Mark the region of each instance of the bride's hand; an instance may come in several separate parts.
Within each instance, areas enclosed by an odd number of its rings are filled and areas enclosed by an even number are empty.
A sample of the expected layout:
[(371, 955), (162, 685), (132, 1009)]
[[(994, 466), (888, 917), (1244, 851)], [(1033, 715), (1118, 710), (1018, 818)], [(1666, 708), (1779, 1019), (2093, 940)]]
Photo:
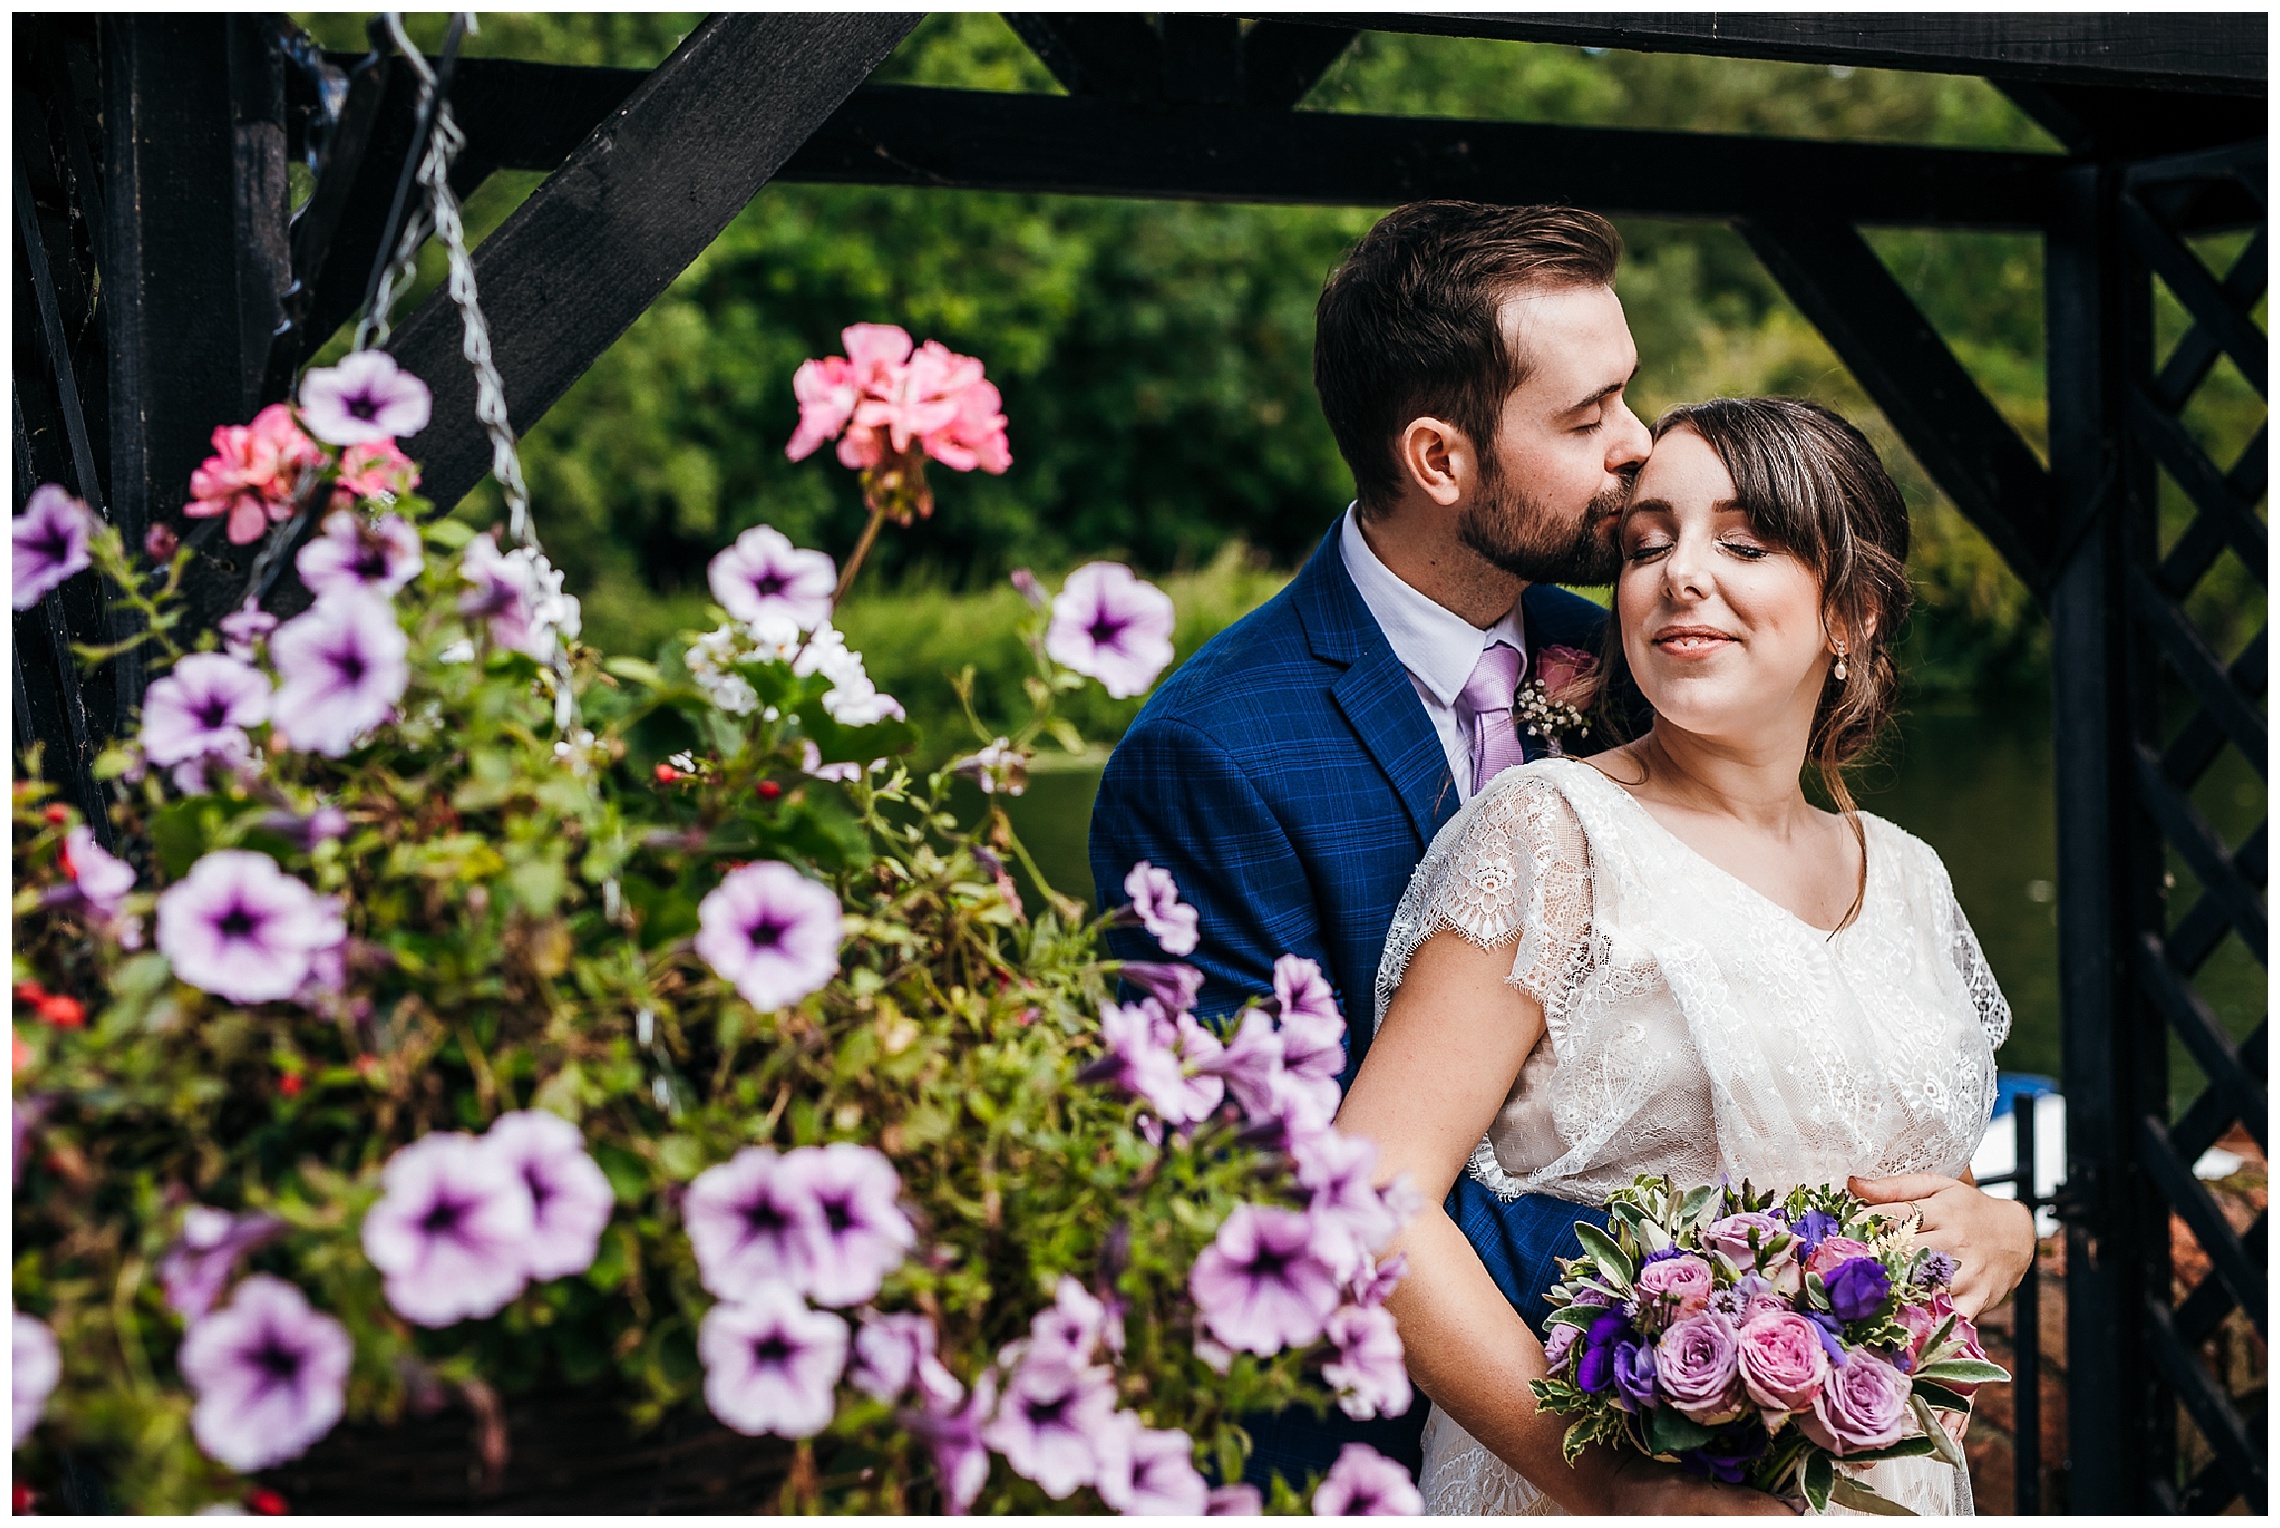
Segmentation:
[(1850, 1191), (1871, 1205), (1913, 1204), (1921, 1213), (1917, 1244), (1949, 1253), (1959, 1266), (1950, 1292), (1957, 1310), (1972, 1319), (2010, 1295), (2033, 1257), (2035, 1238), (2032, 1212), (2015, 1201), (1996, 1199), (1960, 1180), (1933, 1174), (1906, 1174), (1880, 1180), (1850, 1179)]

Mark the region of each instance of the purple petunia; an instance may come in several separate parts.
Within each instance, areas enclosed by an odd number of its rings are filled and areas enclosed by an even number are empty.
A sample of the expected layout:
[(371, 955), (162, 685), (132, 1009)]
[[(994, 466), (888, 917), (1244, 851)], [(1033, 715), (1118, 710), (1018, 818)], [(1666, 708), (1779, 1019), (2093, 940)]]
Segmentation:
[(152, 683), (145, 695), (141, 745), (150, 763), (168, 767), (211, 755), (242, 756), (248, 747), (244, 729), (269, 720), (272, 694), (269, 681), (248, 663), (221, 653), (193, 653), (181, 659), (170, 673)]
[(419, 378), (401, 370), (392, 356), (376, 349), (352, 352), (333, 367), (311, 371), (301, 380), (300, 409), (303, 425), (318, 438), (338, 446), (377, 442), (418, 434), (429, 422), (432, 403), (429, 389)]
[(919, 1439), (927, 1444), (933, 1456), (945, 1512), (951, 1515), (965, 1515), (986, 1485), (991, 1467), (991, 1453), (982, 1436), (987, 1420), (994, 1414), (997, 1400), (996, 1377), (986, 1372), (977, 1378), (971, 1398), (961, 1407), (953, 1401), (936, 1404), (931, 1399), (923, 1410), (900, 1413), (899, 1420)]
[(1199, 1255), (1190, 1271), (1189, 1288), (1210, 1335), (1230, 1348), (1265, 1355), (1316, 1340), (1339, 1303), (1339, 1280), (1318, 1251), (1316, 1225), (1306, 1212), (1254, 1204), (1240, 1204), (1227, 1216), (1210, 1246)]
[(1104, 1004), (1100, 1031), (1105, 1053), (1103, 1060), (1079, 1076), (1081, 1080), (1109, 1081), (1129, 1093), (1148, 1100), (1150, 1105), (1179, 1124), (1184, 1118), (1186, 1080), (1176, 1046), (1177, 1031), (1150, 1002), (1132, 1005)]
[(786, 1007), (822, 987), (838, 970), (844, 920), (837, 894), (786, 864), (760, 861), (731, 871), (699, 905), (700, 929), (693, 942), (696, 952), (753, 1007), (767, 1013)]
[(839, 1318), (809, 1309), (790, 1286), (762, 1282), (750, 1288), (743, 1299), (714, 1306), (699, 1325), (698, 1352), (706, 1371), (705, 1397), (715, 1416), (738, 1433), (805, 1438), (820, 1432), (832, 1419), (836, 1386), (845, 1365), (849, 1339), (846, 1325)]
[(539, 661), (548, 663), (562, 640), (578, 636), (583, 617), (576, 599), (563, 591), (564, 575), (533, 548), (521, 547), (502, 554), (491, 531), (473, 537), (461, 555), (460, 574), (472, 587), (462, 594), (458, 607), (463, 616), (483, 621), (490, 641), (502, 648), (523, 653)]
[(1209, 1492), (1207, 1484), (1193, 1462), (1193, 1444), (1187, 1433), (1174, 1429), (1150, 1430), (1134, 1412), (1117, 1412), (1101, 1436), (1095, 1488), (1104, 1504), (1122, 1515), (1197, 1516), (1204, 1512)]
[(1204, 1516), (1263, 1516), (1264, 1502), (1258, 1487), (1239, 1482), (1213, 1488), (1207, 1494)]
[(240, 608), (223, 617), (217, 624), (224, 639), (224, 649), (231, 657), (251, 663), (258, 655), (261, 647), (274, 632), (279, 624), (278, 618), (261, 608), (253, 596), (249, 596)]
[(781, 1283), (826, 1304), (849, 1305), (871, 1297), (915, 1241), (915, 1231), (897, 1203), (901, 1184), (890, 1162), (875, 1150), (847, 1142), (800, 1148), (781, 1156), (768, 1147), (747, 1147), (735, 1157), (696, 1176), (683, 1199), (682, 1214), (705, 1288), (726, 1300), (742, 1299), (745, 1291), (764, 1283)]
[(159, 1272), (165, 1300), (188, 1323), (195, 1323), (207, 1314), (245, 1254), (284, 1233), (285, 1223), (276, 1216), (263, 1213), (239, 1215), (195, 1204), (184, 1213), (181, 1234), (160, 1260)]
[(361, 1242), (372, 1265), (384, 1274), (386, 1299), (397, 1312), (420, 1325), (441, 1327), (465, 1318), (491, 1316), (524, 1288), (533, 1223), (531, 1192), (505, 1156), (469, 1134), (435, 1132), (397, 1151), (383, 1171), (383, 1198), (365, 1215)]
[(336, 903), (282, 872), (268, 856), (245, 850), (217, 850), (202, 857), (185, 877), (158, 898), (156, 942), (180, 981), (240, 1004), (272, 1001), (292, 996), (316, 968), (321, 955), (339, 946), (346, 935)]
[(888, 1404), (915, 1387), (929, 1410), (953, 1409), (963, 1397), (963, 1388), (937, 1358), (937, 1339), (933, 1323), (921, 1314), (907, 1312), (887, 1314), (866, 1311), (854, 1339), (855, 1362), (848, 1381), (857, 1391)]
[(1361, 1443), (1346, 1443), (1311, 1500), (1313, 1515), (1422, 1515), (1423, 1499), (1405, 1467)]
[(323, 523), (323, 534), (309, 541), (296, 555), (296, 567), (306, 589), (319, 598), (343, 589), (364, 591), (389, 598), (413, 580), (425, 567), (418, 531), (400, 515), (388, 514), (371, 523), (350, 509), (331, 513)]
[(485, 1148), (508, 1166), (528, 1190), (532, 1205), (532, 1231), (526, 1243), (525, 1273), (532, 1279), (545, 1280), (581, 1274), (591, 1266), (612, 1210), (613, 1194), (607, 1178), (588, 1153), (578, 1127), (562, 1117), (539, 1109), (506, 1113), (494, 1121), (484, 1136)]
[(1121, 968), (1121, 976), (1145, 996), (1157, 1002), (1164, 1012), (1175, 1015), (1187, 1013), (1192, 1007), (1202, 987), (1203, 973), (1192, 965), (1175, 962), (1126, 961)]
[(45, 1324), (21, 1312), (12, 1312), (12, 1447), (20, 1448), (40, 1421), (48, 1399), (60, 1378), (60, 1352), (54, 1335)]
[(28, 610), (50, 591), (90, 565), (89, 541), (98, 524), (90, 508), (56, 484), (45, 484), (34, 489), (23, 513), (12, 520), (12, 600), (14, 610)]
[(134, 888), (136, 876), (133, 866), (104, 850), (91, 829), (81, 824), (67, 831), (61, 857), (63, 867), (72, 880), (70, 898), (100, 921), (107, 923), (119, 917), (124, 899)]
[(1105, 1334), (1109, 1310), (1072, 1275), (1063, 1274), (1057, 1283), (1055, 1303), (1033, 1316), (1027, 1354), (1033, 1362), (1063, 1362), (1080, 1367), (1090, 1362)]
[(1142, 859), (1132, 867), (1123, 886), (1132, 900), (1131, 911), (1169, 954), (1180, 955), (1192, 954), (1198, 942), (1198, 915), (1195, 909), (1180, 902), (1173, 876)]
[(1323, 1368), (1323, 1378), (1331, 1384), (1346, 1415), (1357, 1419), (1402, 1415), (1411, 1404), (1412, 1393), (1404, 1362), (1404, 1350), (1391, 1314), (1379, 1306), (1344, 1306), (1333, 1314), (1325, 1330), (1338, 1351), (1337, 1357)]
[(1117, 1408), (1114, 1381), (1106, 1369), (1034, 1357), (1020, 1364), (1009, 1378), (993, 1416), (983, 1430), (982, 1441), (1004, 1457), (1015, 1472), (1038, 1485), (1051, 1499), (1060, 1500), (1097, 1479), (1100, 1463), (1097, 1442), (1106, 1431)]
[[(1282, 1096), (1283, 1042), (1272, 1021), (1262, 1009), (1253, 1008), (1245, 1012), (1235, 1033), (1226, 1039), (1212, 1067), (1253, 1124), (1282, 1117), (1277, 1100)], [(1325, 1122), (1335, 1106), (1320, 1115)]]
[(902, 1186), (891, 1162), (874, 1148), (840, 1141), (817, 1148), (801, 1148), (792, 1155), (810, 1154), (805, 1186), (814, 1208), (807, 1225), (806, 1294), (822, 1305), (840, 1307), (856, 1304), (876, 1294), (886, 1274), (901, 1264), (916, 1239), (916, 1231), (897, 1203)]
[(812, 630), (829, 619), (836, 572), (833, 560), (823, 552), (798, 548), (785, 536), (769, 526), (757, 526), (743, 532), (734, 543), (714, 556), (708, 567), (708, 584), (714, 596), (732, 618), (749, 623), (782, 619), (801, 631)]
[(1366, 1267), (1371, 1257), (1399, 1229), (1400, 1221), (1373, 1182), (1378, 1148), (1366, 1138), (1324, 1127), (1293, 1131), (1290, 1142), (1299, 1182), (1311, 1192), (1308, 1213), (1315, 1225), (1317, 1249), (1342, 1282)]
[(408, 683), (407, 641), (390, 606), (370, 593), (341, 589), (279, 628), (270, 639), (270, 657), (282, 680), (272, 708), (274, 730), (293, 748), (337, 758), (347, 753), (359, 738), (388, 718)]
[(297, 1288), (272, 1276), (254, 1273), (241, 1283), (230, 1306), (191, 1324), (179, 1351), (176, 1364), (197, 1400), (190, 1418), (193, 1437), (205, 1454), (242, 1473), (264, 1469), (298, 1456), (329, 1432), (342, 1415), (352, 1352), (350, 1336), (339, 1321), (312, 1308)]
[(1175, 614), (1171, 600), (1160, 590), (1136, 577), (1127, 566), (1110, 562), (1092, 562), (1073, 571), (1052, 604), (1052, 615), (1045, 639), (1046, 654), (1073, 671), (1100, 680), (1112, 697), (1127, 698), (1143, 694), (1174, 657), (1172, 637)]

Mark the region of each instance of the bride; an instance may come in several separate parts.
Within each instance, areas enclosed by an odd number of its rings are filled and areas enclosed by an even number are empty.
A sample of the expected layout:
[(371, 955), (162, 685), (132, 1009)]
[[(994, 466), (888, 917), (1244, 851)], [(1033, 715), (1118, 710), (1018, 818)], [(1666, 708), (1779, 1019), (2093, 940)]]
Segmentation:
[[(1551, 757), (1504, 772), (1439, 833), (1393, 921), (1378, 981), (1378, 1028), (1338, 1122), (1378, 1142), (1382, 1177), (1408, 1173), (1427, 1203), (1402, 1234), (1409, 1270), (1390, 1300), (1416, 1384), (1431, 1398), (1422, 1487), (1433, 1513), (1673, 1510), (1784, 1511), (1764, 1494), (1694, 1482), (1672, 1467), (1594, 1447), (1569, 1468), (1559, 1454), (1566, 1419), (1537, 1411), (1526, 1382), (1545, 1373), (1542, 1345), (1440, 1205), (1465, 1170), (1499, 1195), (1544, 1194), (1590, 1206), (1643, 1171), (1698, 1185), (1725, 1175), (1769, 1189), (1834, 1181), (1920, 1220), (1919, 1240), (1957, 1258), (1956, 1304), (1972, 1316), (2010, 1293), (2032, 1253), (2032, 1217), (1964, 1180), (1995, 1096), (1995, 1061), (2010, 1015), (1935, 853), (1899, 828), (1853, 808), (1838, 769), (1867, 750), (1894, 703), (1895, 672), (1884, 642), (1907, 609), (1905, 504), (1864, 437), (1828, 410), (1791, 399), (1704, 402), (1665, 415), (1616, 531), (1620, 561), (1607, 669), (1626, 666), (1655, 711), (1646, 736), (1591, 759)], [(1933, 1456), (1873, 1464), (1865, 1478), (1881, 1493), (1922, 1514), (1970, 1512), (1969, 1481)], [(1841, 812), (1816, 809), (1799, 786), (1809, 760)]]

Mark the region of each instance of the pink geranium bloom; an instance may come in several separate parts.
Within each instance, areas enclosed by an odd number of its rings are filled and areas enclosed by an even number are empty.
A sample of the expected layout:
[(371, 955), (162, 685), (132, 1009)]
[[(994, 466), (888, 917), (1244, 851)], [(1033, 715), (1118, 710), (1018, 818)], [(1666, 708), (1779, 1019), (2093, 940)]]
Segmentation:
[(254, 1274), (241, 1283), (230, 1306), (192, 1323), (176, 1358), (182, 1377), (197, 1399), (190, 1418), (192, 1434), (202, 1451), (230, 1468), (244, 1473), (268, 1468), (298, 1456), (332, 1429), (342, 1416), (353, 1345), (344, 1326), (332, 1317), (311, 1308), (299, 1289), (267, 1274)]
[(162, 893), (158, 900), (156, 942), (179, 980), (239, 1004), (275, 1001), (293, 995), (312, 972), (319, 954), (337, 947), (346, 935), (337, 905), (279, 869), (267, 855), (243, 850), (216, 850), (200, 859), (185, 878)]
[(727, 1426), (745, 1435), (813, 1436), (829, 1424), (834, 1411), (835, 1388), (845, 1366), (849, 1330), (839, 1318), (809, 1309), (789, 1286), (765, 1282), (750, 1289), (742, 1300), (715, 1305), (699, 1325), (698, 1352), (706, 1371), (705, 1394), (709, 1408)]
[(55, 484), (43, 484), (33, 490), (24, 513), (12, 520), (12, 603), (15, 610), (29, 609), (47, 593), (90, 565), (89, 539), (98, 525), (90, 508)]
[(953, 394), (950, 401), (956, 412), (949, 422), (927, 433), (921, 442), (928, 455), (957, 471), (980, 469), (993, 474), (1003, 474), (1012, 464), (1006, 430), (1008, 425), (998, 387), (980, 377), (977, 360), (975, 380)]
[(845, 428), (862, 393), (855, 366), (842, 356), (806, 360), (794, 373), (793, 388), (800, 410), (800, 421), (785, 450), (788, 459), (800, 461)]
[(294, 424), (290, 410), (281, 403), (262, 409), (248, 425), (218, 427), (211, 436), (215, 452), (191, 475), (191, 501), (184, 506), (184, 514), (195, 519), (227, 515), (227, 536), (232, 543), (243, 544), (259, 539), (269, 523), (287, 520), (309, 474), (325, 465), (325, 454)]
[(1194, 1465), (1192, 1441), (1184, 1431), (1148, 1429), (1134, 1412), (1118, 1412), (1101, 1437), (1096, 1490), (1104, 1504), (1122, 1515), (1202, 1516), (1209, 1495), (1207, 1484)]
[(60, 1377), (60, 1351), (54, 1335), (45, 1324), (21, 1312), (12, 1312), (12, 1447), (21, 1448), (39, 1422), (48, 1399)]
[(185, 1212), (180, 1236), (161, 1259), (158, 1269), (166, 1301), (187, 1323), (195, 1323), (207, 1314), (245, 1254), (282, 1234), (287, 1226), (277, 1216), (261, 1213), (239, 1215), (195, 1204)]
[(829, 619), (837, 573), (833, 559), (823, 552), (797, 548), (785, 535), (763, 524), (744, 531), (732, 545), (715, 555), (708, 566), (708, 583), (713, 595), (732, 618), (748, 623), (780, 619), (802, 631), (812, 630)]
[(1402, 1415), (1411, 1404), (1412, 1393), (1404, 1362), (1404, 1350), (1391, 1314), (1379, 1306), (1347, 1306), (1334, 1313), (1327, 1325), (1326, 1334), (1339, 1350), (1336, 1358), (1324, 1367), (1323, 1376), (1337, 1395), (1341, 1410), (1354, 1419)]
[(182, 658), (168, 674), (152, 683), (146, 692), (141, 743), (150, 764), (170, 766), (215, 754), (233, 756), (245, 753), (246, 729), (269, 719), (272, 694), (269, 680), (247, 662), (221, 653), (193, 653)]
[(336, 483), (354, 495), (369, 499), (394, 500), (408, 494), (421, 481), (417, 465), (389, 440), (351, 444), (343, 450), (337, 470)]
[(1189, 1288), (1209, 1332), (1229, 1348), (1265, 1355), (1317, 1340), (1339, 1302), (1339, 1282), (1330, 1264), (1319, 1254), (1315, 1224), (1306, 1212), (1244, 1203), (1233, 1210), (1190, 1270)]
[(1143, 694), (1174, 658), (1172, 635), (1176, 615), (1170, 598), (1119, 563), (1096, 561), (1074, 570), (1055, 599), (1044, 645), (1049, 657), (1077, 673), (1100, 680), (1111, 697), (1127, 698)]
[(844, 919), (837, 894), (786, 864), (764, 861), (733, 869), (699, 905), (700, 929), (694, 940), (695, 951), (754, 1008), (771, 1013), (797, 1002), (826, 984), (838, 971)]
[(1134, 864), (1123, 885), (1132, 900), (1131, 912), (1167, 952), (1179, 956), (1192, 953), (1198, 942), (1198, 911), (1180, 901), (1176, 885), (1169, 872), (1158, 869), (1145, 859)]
[(390, 606), (370, 593), (340, 589), (279, 628), (270, 641), (270, 657), (282, 681), (272, 706), (273, 730), (293, 748), (338, 758), (390, 716), (408, 684), (408, 643)]
[(1347, 1443), (1313, 1496), (1311, 1504), (1314, 1515), (1422, 1515), (1424, 1501), (1405, 1468), (1362, 1443)]
[(540, 1281), (582, 1274), (591, 1266), (613, 1208), (613, 1192), (606, 1177), (588, 1152), (578, 1127), (562, 1117), (539, 1109), (506, 1113), (493, 1122), (483, 1139), (486, 1149), (502, 1160), (528, 1191), (532, 1206), (532, 1232), (525, 1246), (527, 1276)]
[(400, 369), (392, 356), (382, 350), (354, 351), (333, 367), (309, 372), (300, 387), (302, 416), (312, 433), (336, 446), (379, 443), (419, 433), (429, 422), (432, 403), (429, 389), (420, 379)]
[(318, 537), (312, 539), (296, 554), (296, 568), (306, 589), (319, 598), (344, 589), (365, 591), (380, 597), (390, 597), (412, 581), (424, 568), (419, 532), (402, 516), (390, 513), (370, 523), (351, 509), (329, 514)]
[(436, 1133), (425, 1136), (396, 1152), (383, 1171), (383, 1198), (365, 1215), (360, 1238), (369, 1261), (385, 1276), (387, 1301), (398, 1313), (421, 1325), (443, 1327), (464, 1318), (491, 1316), (519, 1294), (525, 1285), (533, 1222), (532, 1195), (506, 1155), (465, 1133)]
[(61, 856), (62, 866), (73, 882), (73, 892), (78, 902), (102, 922), (117, 919), (124, 899), (133, 890), (137, 876), (132, 866), (102, 848), (91, 829), (83, 825), (68, 830)]
[(1100, 1465), (1098, 1444), (1116, 1410), (1114, 1383), (1106, 1369), (1032, 1358), (1015, 1369), (981, 1440), (1006, 1458), (1008, 1466), (1058, 1501), (1096, 1480)]

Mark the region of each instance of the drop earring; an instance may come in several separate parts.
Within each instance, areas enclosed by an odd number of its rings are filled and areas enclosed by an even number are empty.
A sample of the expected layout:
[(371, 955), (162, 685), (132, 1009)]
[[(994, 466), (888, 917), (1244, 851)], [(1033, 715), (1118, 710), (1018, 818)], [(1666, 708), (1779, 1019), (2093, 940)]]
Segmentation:
[(1847, 651), (1847, 644), (1841, 640), (1837, 644), (1836, 661), (1833, 668), (1833, 677), (1840, 683), (1848, 678)]

